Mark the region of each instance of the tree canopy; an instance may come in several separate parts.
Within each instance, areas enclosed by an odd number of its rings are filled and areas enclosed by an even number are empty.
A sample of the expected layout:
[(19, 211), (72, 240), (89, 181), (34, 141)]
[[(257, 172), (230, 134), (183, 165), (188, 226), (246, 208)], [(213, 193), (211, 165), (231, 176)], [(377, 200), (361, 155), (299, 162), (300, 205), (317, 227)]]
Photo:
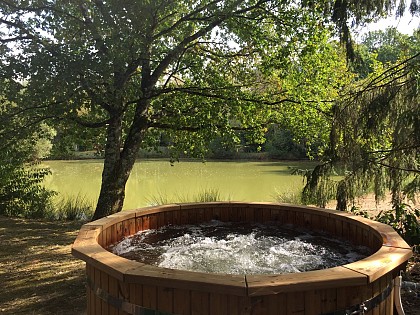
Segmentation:
[[(104, 167), (100, 194), (94, 219), (122, 210), (125, 186), (140, 146), (154, 146), (156, 130), (166, 130), (176, 150), (201, 155), (208, 140), (216, 135), (234, 137), (234, 130), (254, 130), (253, 138), (258, 141), (266, 125), (279, 115), (293, 112), (306, 113), (302, 106), (304, 98), (308, 108), (318, 116), (327, 104), (320, 99), (335, 92), (316, 89), (322, 85), (308, 84), (311, 76), (325, 84), (332, 72), (312, 71), (326, 68), (317, 66), (321, 59), (311, 60), (312, 56), (319, 56), (324, 52), (321, 44), (325, 44), (325, 32), (333, 24), (338, 27), (340, 37), (347, 45), (350, 59), (352, 55), (349, 19), (358, 24), (388, 13), (397, 6), (401, 12), (406, 1), (301, 1), (263, 0), (133, 1), (100, 0), (84, 1), (36, 0), (0, 0), (1, 79), (5, 82), (5, 97), (18, 106), (9, 112), (9, 117), (27, 115), (30, 124), (46, 121), (75, 124), (91, 128), (103, 128), (106, 138)], [(419, 11), (416, 0), (410, 3), (411, 12)], [(338, 88), (333, 77), (331, 86)]]

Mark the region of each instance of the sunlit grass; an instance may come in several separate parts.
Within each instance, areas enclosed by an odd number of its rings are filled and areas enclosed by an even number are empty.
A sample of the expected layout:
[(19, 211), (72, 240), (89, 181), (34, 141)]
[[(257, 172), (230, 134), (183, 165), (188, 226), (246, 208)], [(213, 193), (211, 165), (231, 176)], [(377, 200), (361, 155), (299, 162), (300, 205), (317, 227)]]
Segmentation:
[(220, 193), (219, 189), (215, 188), (207, 188), (202, 190), (193, 196), (176, 194), (176, 195), (171, 197), (162, 193), (158, 193), (157, 195), (153, 195), (147, 199), (147, 203), (152, 206), (154, 206), (175, 203), (202, 202), (228, 201), (232, 198), (228, 197), (222, 197), (221, 193)]
[(277, 189), (273, 196), (274, 200), (279, 203), (286, 203), (299, 205), (303, 204), (302, 197), (302, 193), (300, 188), (293, 188), (293, 187), (285, 191), (278, 191)]
[(55, 204), (55, 214), (56, 219), (65, 220), (80, 220), (85, 221), (89, 220), (93, 216), (94, 208), (94, 202), (90, 200), (85, 196), (79, 194), (75, 196), (65, 196), (58, 200)]

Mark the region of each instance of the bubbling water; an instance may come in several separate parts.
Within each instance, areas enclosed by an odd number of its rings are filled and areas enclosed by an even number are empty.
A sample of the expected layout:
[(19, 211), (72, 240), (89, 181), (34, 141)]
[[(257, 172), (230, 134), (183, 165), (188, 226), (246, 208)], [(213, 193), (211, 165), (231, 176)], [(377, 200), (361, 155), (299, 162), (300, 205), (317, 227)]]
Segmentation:
[(167, 226), (154, 230), (143, 231), (126, 238), (117, 244), (109, 248), (110, 251), (120, 256), (148, 264), (174, 269), (212, 273), (239, 274), (279, 274), (301, 272), (329, 268), (350, 263), (363, 258), (371, 254), (370, 248), (362, 246), (355, 246), (342, 239), (333, 238), (329, 235), (287, 226), (283, 226), (242, 222), (228, 223), (217, 221), (212, 221), (201, 225)]

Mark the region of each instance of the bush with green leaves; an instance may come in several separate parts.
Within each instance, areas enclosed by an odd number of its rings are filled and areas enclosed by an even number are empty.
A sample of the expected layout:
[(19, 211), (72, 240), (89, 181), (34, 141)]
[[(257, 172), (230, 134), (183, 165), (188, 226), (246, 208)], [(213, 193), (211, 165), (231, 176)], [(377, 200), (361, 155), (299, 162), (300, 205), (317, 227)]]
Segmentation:
[(408, 243), (412, 245), (416, 244), (420, 244), (420, 209), (406, 204), (402, 204), (391, 210), (381, 211), (375, 218), (375, 220), (389, 225), (393, 227)]
[(16, 108), (13, 103), (0, 98), (0, 203), (0, 214), (10, 216), (18, 216), (32, 218), (40, 218), (49, 217), (53, 211), (52, 198), (56, 193), (47, 189), (43, 185), (44, 178), (50, 173), (50, 169), (40, 166), (39, 160), (48, 156), (52, 146), (51, 141), (55, 134), (55, 130), (46, 124), (42, 123), (36, 126), (31, 123), (33, 119), (24, 120), (18, 118), (15, 114)]
[(9, 161), (9, 163), (4, 163), (6, 155), (1, 157), (0, 170), (0, 214), (10, 216), (19, 216), (31, 218), (43, 218), (49, 216), (52, 212), (52, 205), (51, 198), (55, 193), (47, 189), (42, 186), (43, 179), (48, 175), (50, 171), (35, 164), (27, 164), (14, 160)]

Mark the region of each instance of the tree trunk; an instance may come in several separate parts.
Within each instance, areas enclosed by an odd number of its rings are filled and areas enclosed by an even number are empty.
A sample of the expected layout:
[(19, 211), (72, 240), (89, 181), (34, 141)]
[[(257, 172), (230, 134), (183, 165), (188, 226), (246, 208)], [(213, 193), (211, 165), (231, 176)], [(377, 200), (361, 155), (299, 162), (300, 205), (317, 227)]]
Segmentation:
[[(123, 150), (120, 150), (121, 146), (122, 122), (120, 118), (112, 120), (108, 126), (107, 135), (107, 142), (105, 150), (105, 156), (101, 187), (97, 205), (92, 221), (109, 215), (121, 211), (123, 206), (125, 195), (125, 187), (130, 174), (133, 167), (147, 127), (147, 118), (144, 110), (137, 109), (135, 117), (132, 126), (125, 140)], [(146, 108), (149, 102), (145, 100), (137, 107)]]

